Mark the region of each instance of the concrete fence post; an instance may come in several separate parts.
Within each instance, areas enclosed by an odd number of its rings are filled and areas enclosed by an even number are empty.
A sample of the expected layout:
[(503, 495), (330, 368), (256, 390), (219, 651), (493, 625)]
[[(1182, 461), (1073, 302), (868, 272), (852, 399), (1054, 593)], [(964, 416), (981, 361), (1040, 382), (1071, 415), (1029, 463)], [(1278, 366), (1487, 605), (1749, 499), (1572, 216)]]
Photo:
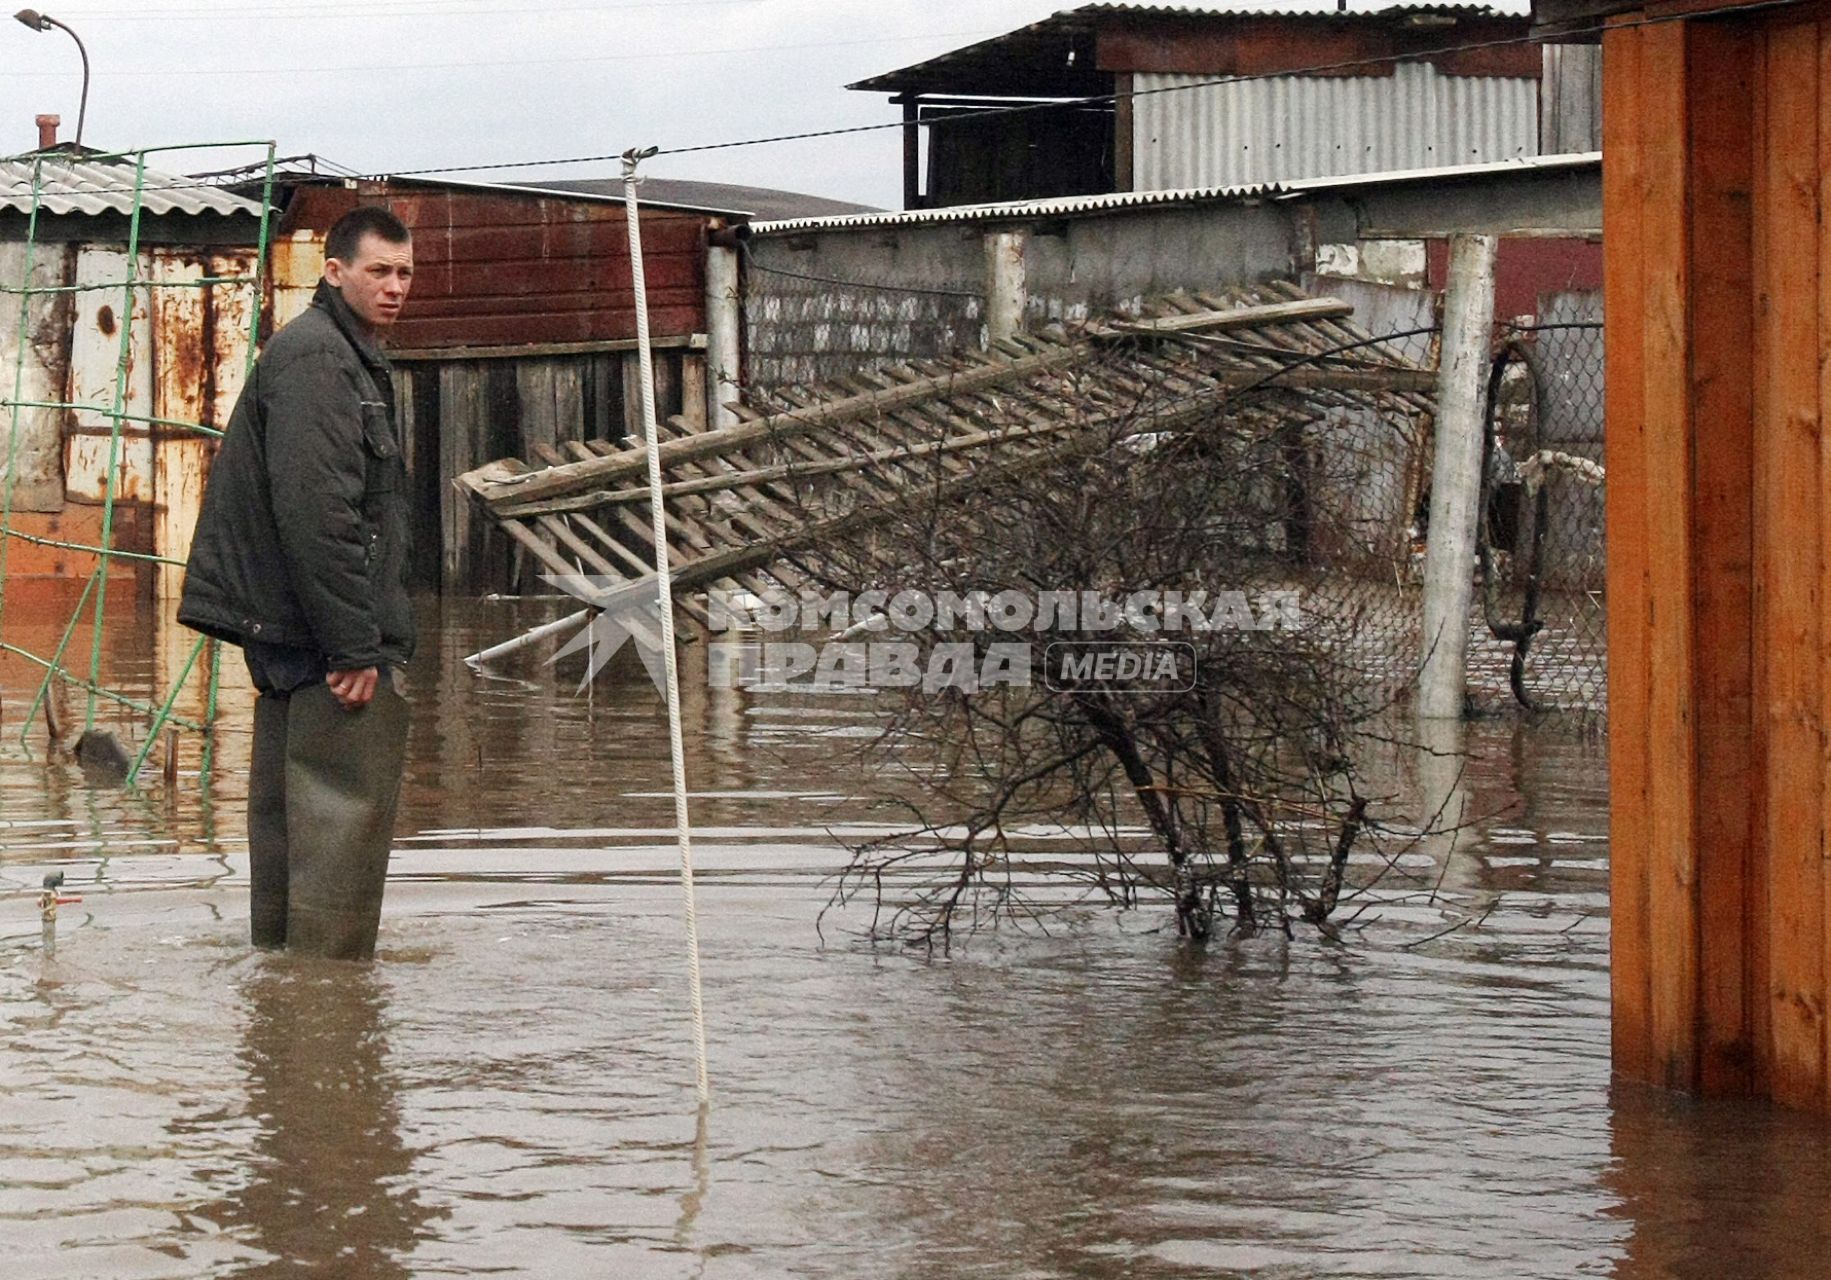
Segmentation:
[(714, 243), (708, 246), (706, 264), (706, 305), (708, 346), (706, 364), (706, 423), (713, 429), (737, 425), (739, 419), (726, 405), (738, 398), (741, 362), (740, 341), (739, 249)]
[(986, 313), (988, 340), (993, 344), (1013, 337), (1024, 330), (1027, 301), (1026, 259), (1029, 236), (1027, 230), (989, 232), (985, 237), (986, 269)]
[(1464, 709), (1483, 444), (1486, 388), (1495, 296), (1496, 237), (1486, 235), (1458, 235), (1451, 239), (1438, 383), (1434, 457), (1423, 592), (1423, 654), (1417, 713), (1430, 718), (1461, 717)]

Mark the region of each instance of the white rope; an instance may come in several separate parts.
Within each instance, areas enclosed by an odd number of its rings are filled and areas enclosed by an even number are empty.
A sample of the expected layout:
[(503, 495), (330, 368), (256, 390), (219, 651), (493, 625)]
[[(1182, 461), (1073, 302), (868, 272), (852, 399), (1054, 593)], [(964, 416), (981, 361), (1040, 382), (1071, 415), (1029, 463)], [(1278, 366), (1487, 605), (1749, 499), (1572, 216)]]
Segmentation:
[(679, 688), (672, 601), (671, 571), (665, 527), (658, 430), (637, 192), (639, 162), (656, 152), (652, 147), (645, 151), (630, 150), (623, 155), (623, 172), (637, 330), (645, 438), (648, 445), (648, 475), (659, 594), (661, 641), (664, 656), (676, 822), (681, 860), (681, 878), (688, 946), (690, 997), (695, 1043), (697, 1096), (702, 1109), (709, 1104), (706, 1044)]

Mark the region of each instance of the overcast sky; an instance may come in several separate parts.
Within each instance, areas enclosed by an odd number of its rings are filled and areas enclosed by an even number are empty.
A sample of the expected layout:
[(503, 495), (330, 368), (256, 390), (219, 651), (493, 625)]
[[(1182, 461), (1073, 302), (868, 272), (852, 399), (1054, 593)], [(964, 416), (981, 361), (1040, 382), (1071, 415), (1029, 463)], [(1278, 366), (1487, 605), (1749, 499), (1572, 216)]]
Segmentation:
[[(272, 138), (284, 154), (314, 152), (364, 172), (616, 153), (637, 144), (680, 146), (896, 120), (885, 95), (848, 92), (844, 85), (1038, 20), (1076, 0), (470, 0), (144, 0), (61, 0), (45, 9), (81, 34), (93, 65), (85, 143), (111, 148)], [(775, 186), (884, 206), (900, 204), (900, 134), (893, 129), (849, 137), (733, 149), (652, 161), (656, 175)], [(32, 116), (49, 110), (63, 115), (66, 141), (75, 131), (81, 70), (76, 47), (62, 31), (39, 33), (0, 18), (0, 153), (35, 146)], [(159, 167), (193, 172), (255, 157), (225, 151), (148, 161)], [(614, 175), (606, 163), (476, 175), (484, 179)]]

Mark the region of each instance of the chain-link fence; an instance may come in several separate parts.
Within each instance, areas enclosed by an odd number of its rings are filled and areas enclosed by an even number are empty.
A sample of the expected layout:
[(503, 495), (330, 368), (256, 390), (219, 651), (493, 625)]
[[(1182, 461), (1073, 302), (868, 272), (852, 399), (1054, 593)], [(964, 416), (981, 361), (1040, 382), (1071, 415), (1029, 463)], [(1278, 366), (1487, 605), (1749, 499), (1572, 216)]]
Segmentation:
[[(1495, 334), (1484, 448), (1476, 591), (1471, 616), (1467, 676), (1469, 704), (1480, 713), (1531, 710), (1606, 713), (1605, 509), (1603, 331), (1595, 296), (1572, 295), (1552, 302), (1538, 323), (1502, 325)], [(1433, 440), (1428, 400), (1409, 405), (1397, 397), (1369, 397), (1328, 407), (1303, 429), (1304, 448), (1291, 458), (1293, 516), (1306, 532), (1311, 577), (1304, 585), (1313, 607), (1353, 621), (1356, 665), (1375, 691), (1400, 698), (1414, 685), (1422, 659), (1422, 585), (1430, 501)], [(1358, 354), (1434, 367), (1437, 332), (1419, 328), (1389, 335)]]
[(1477, 643), (1471, 645), (1470, 691), (1478, 706), (1512, 701), (1531, 710), (1606, 711), (1605, 515), (1603, 330), (1597, 319), (1559, 318), (1554, 314), (1534, 326), (1506, 326), (1498, 333), (1490, 394), (1480, 547), (1482, 583)]
[[(1423, 661), (1422, 599), (1434, 451), (1434, 377), (1440, 334), (1427, 308), (1370, 334), (1342, 316), (1296, 314), (1248, 331), (1182, 332), (1189, 314), (1266, 302), (1234, 292), (1157, 299), (1116, 322), (1152, 335), (1150, 343), (1109, 352), (1093, 394), (1070, 407), (1005, 391), (972, 400), (966, 419), (1055, 421), (1090, 409), (1136, 419), (1178, 413), (1221, 391), (1219, 416), (1196, 433), (1211, 452), (1233, 450), (1209, 497), (1215, 574), (1228, 585), (1301, 596), (1308, 616), (1327, 620), (1347, 667), (1373, 700), (1407, 701)], [(1602, 326), (1597, 295), (1576, 293), (1547, 297), (1535, 323), (1502, 325), (1495, 331), (1467, 674), (1470, 705), (1478, 711), (1606, 711)], [(1126, 449), (1159, 465), (1193, 466), (1188, 458), (1169, 462), (1158, 433), (1143, 432)], [(757, 407), (787, 415), (819, 398), (810, 391), (776, 398), (752, 388)], [(937, 372), (918, 359), (869, 385), (889, 387)], [(930, 425), (930, 410), (904, 409), (894, 425), (900, 430)], [(851, 452), (865, 457), (885, 448), (876, 436), (848, 442)], [(1159, 524), (1164, 513), (1144, 503), (1137, 518)], [(1035, 354), (1020, 343), (1004, 354), (1016, 358)]]

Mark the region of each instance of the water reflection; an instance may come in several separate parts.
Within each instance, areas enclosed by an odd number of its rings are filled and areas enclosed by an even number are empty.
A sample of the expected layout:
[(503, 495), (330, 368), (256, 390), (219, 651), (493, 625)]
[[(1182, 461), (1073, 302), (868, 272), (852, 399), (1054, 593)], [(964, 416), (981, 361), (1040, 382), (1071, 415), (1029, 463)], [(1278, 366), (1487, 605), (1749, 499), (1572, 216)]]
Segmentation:
[[(1608, 1091), (1606, 744), (1552, 722), (1478, 721), (1443, 743), (1398, 730), (1375, 786), (1412, 822), (1461, 813), (1470, 829), (1411, 847), (1380, 887), (1388, 895), (1344, 947), (1270, 937), (1186, 950), (1159, 910), (1048, 920), (1046, 931), (983, 937), (946, 960), (854, 946), (831, 920), (824, 946), (813, 925), (847, 842), (902, 820), (897, 775), (868, 777), (846, 751), (874, 730), (870, 704), (707, 690), (697, 654), (683, 665), (715, 1109), (696, 1128), (665, 725), (658, 697), (641, 679), (573, 695), (578, 673), (529, 660), (499, 680), (479, 680), (461, 657), (545, 618), (533, 605), (429, 603), (411, 681), (415, 721), (380, 962), (371, 971), (248, 954), (242, 807), (250, 708), (227, 663), (218, 773), (205, 794), (190, 758), (178, 789), (138, 798), (85, 786), (73, 765), (21, 760), (13, 723), (0, 758), (0, 1232), (12, 1247), (5, 1280), (198, 1280), (202, 1277), (633, 1276), (1253, 1277), (1805, 1276), (1831, 1255), (1831, 1152), (1816, 1120)], [(65, 913), (55, 958), (41, 955), (35, 894), (52, 867), (86, 900)], [(135, 649), (110, 642), (113, 683), (132, 684)], [(0, 660), (0, 695), (20, 706), (19, 675)]]
[(403, 1280), (413, 1274), (405, 1259), (436, 1214), (424, 1204), (412, 1177), (413, 1156), (400, 1137), (400, 1083), (391, 1063), (386, 1029), (387, 979), (370, 967), (265, 957), (243, 986), (247, 1012), (238, 1059), (246, 1077), (247, 1114), (258, 1125), (247, 1160), (247, 1181), (233, 1194), (195, 1211), (268, 1255), (228, 1273), (246, 1280), (276, 1280), (309, 1271), (324, 1275)]
[(1827, 1171), (1831, 1169), (1831, 1124), (1747, 1102), (1698, 1100), (1630, 1084), (1618, 1084), (1612, 1092), (1611, 1145), (1613, 1157), (1605, 1182), (1620, 1198), (1619, 1212), (1634, 1228), (1612, 1273), (1616, 1280), (1721, 1280), (1726, 1277), (1759, 1277), (1763, 1280), (1817, 1280), (1831, 1271), (1831, 1195), (1827, 1195)]

